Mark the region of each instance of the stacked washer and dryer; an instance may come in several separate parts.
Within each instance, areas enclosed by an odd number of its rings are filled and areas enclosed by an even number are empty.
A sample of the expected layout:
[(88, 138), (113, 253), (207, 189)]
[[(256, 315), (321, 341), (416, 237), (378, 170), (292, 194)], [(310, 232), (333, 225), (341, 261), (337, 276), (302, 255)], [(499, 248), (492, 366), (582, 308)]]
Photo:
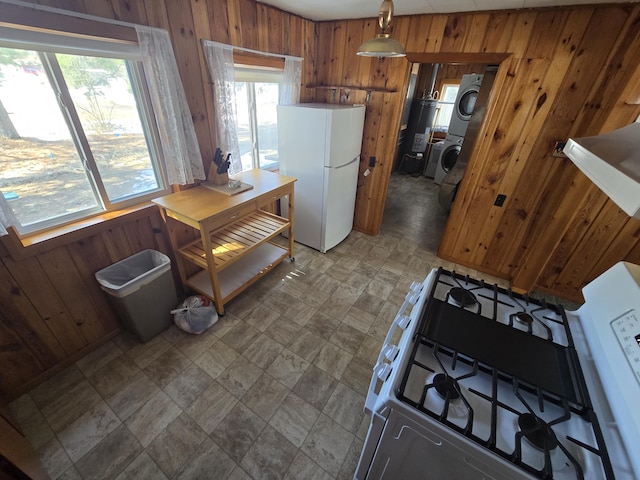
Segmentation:
[(456, 162), (461, 149), (468, 126), (475, 107), (476, 101), (484, 75), (472, 73), (472, 74), (463, 75), (454, 105), (453, 112), (449, 126), (447, 135), (444, 141), (434, 144), (431, 151), (436, 167), (434, 178), (434, 183), (441, 185), (448, 172), (452, 169)]

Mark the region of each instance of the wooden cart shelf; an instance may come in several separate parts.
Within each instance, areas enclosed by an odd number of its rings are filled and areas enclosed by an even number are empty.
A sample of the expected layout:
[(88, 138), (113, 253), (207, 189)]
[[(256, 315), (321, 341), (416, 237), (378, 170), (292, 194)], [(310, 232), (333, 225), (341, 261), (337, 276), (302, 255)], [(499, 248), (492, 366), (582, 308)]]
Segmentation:
[[(220, 271), (290, 227), (289, 220), (267, 212), (258, 210), (238, 220), (211, 233), (209, 238), (216, 269)], [(207, 258), (207, 251), (200, 239), (179, 249), (179, 253), (188, 260), (204, 269), (208, 269)]]
[[(239, 257), (238, 261), (218, 274), (220, 293), (224, 303), (233, 298), (247, 287), (254, 283), (282, 261), (289, 255), (288, 249), (269, 243), (261, 245), (245, 256)], [(212, 285), (207, 270), (202, 270), (188, 278), (186, 284), (195, 291), (210, 298), (214, 297)]]
[[(252, 189), (231, 196), (203, 187), (193, 188), (155, 199), (162, 211), (168, 230), (183, 285), (213, 300), (219, 314), (224, 314), (224, 305), (289, 256), (293, 261), (293, 238), (294, 178), (284, 176), (261, 170), (255, 169), (235, 176), (243, 182), (252, 185)], [(279, 200), (288, 201), (289, 219), (264, 210)], [(273, 244), (274, 238), (288, 229), (288, 244), (284, 246)], [(194, 232), (198, 232), (198, 238), (194, 239)]]

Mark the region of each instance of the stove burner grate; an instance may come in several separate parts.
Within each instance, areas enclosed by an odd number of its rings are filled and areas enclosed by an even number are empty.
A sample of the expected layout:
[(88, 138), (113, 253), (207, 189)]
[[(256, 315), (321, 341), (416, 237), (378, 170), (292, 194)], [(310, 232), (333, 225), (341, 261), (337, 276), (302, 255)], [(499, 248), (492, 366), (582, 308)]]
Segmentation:
[[(596, 472), (588, 478), (614, 479), (613, 469), (598, 422), (586, 395), (586, 385), (578, 364), (574, 362), (575, 347), (570, 335), (568, 321), (561, 306), (547, 304), (495, 285), (487, 287), (480, 281), (467, 278), (440, 268), (429, 291), (424, 311), (420, 315), (413, 347), (396, 393), (398, 399), (455, 432), (484, 447), (539, 479), (552, 479), (554, 468), (567, 469), (568, 475), (561, 478), (584, 478), (583, 465), (576, 456), (594, 455), (589, 465)], [(556, 425), (570, 421), (575, 416), (595, 438), (595, 445), (591, 445), (564, 435), (564, 426), (555, 432)], [(508, 427), (515, 440), (515, 451), (510, 440), (508, 449), (497, 439), (497, 433), (505, 421), (506, 416), (515, 420)], [(475, 419), (488, 407), (483, 403), (488, 401), (489, 411), (490, 435), (477, 436)], [(540, 420), (533, 410), (547, 411), (547, 404), (551, 408), (562, 408), (562, 414), (549, 421)], [(503, 388), (509, 388), (526, 409), (501, 402)], [(566, 333), (566, 343), (555, 342), (547, 321), (557, 322), (560, 335)], [(418, 396), (418, 386), (408, 383), (413, 374), (425, 379), (434, 375)], [(464, 381), (471, 373), (491, 382), (480, 389), (475, 388), (475, 380)], [(424, 402), (430, 390), (434, 397), (444, 397), (444, 404)], [(543, 451), (544, 463), (542, 470), (537, 467), (539, 456), (531, 453), (532, 449)], [(436, 355), (438, 366), (431, 368), (424, 358), (430, 354)], [(531, 334), (532, 326), (541, 326), (547, 334)], [(463, 403), (467, 412), (465, 416), (455, 415), (455, 411)], [(454, 372), (459, 361), (462, 374), (470, 368), (474, 371), (461, 376)], [(447, 392), (447, 384), (458, 392)], [(541, 364), (554, 366), (541, 370)], [(442, 372), (442, 377), (435, 378), (437, 371)], [(512, 328), (516, 322), (524, 327)], [(498, 315), (509, 324), (498, 321)], [(497, 337), (507, 341), (494, 342)], [(537, 400), (538, 406), (528, 405)], [(481, 308), (490, 311), (483, 315)]]
[(449, 398), (449, 400), (455, 400), (461, 397), (460, 395), (457, 383), (452, 377), (443, 373), (439, 373), (434, 376), (433, 380), (433, 384), (437, 393), (444, 399)]
[(454, 304), (458, 306), (463, 308), (470, 307), (478, 303), (476, 296), (473, 293), (466, 289), (461, 287), (454, 287), (449, 290), (448, 294)]
[(518, 418), (518, 425), (523, 436), (536, 448), (542, 451), (553, 451), (558, 445), (558, 441), (552, 429), (546, 422), (535, 415), (530, 413), (523, 413)]

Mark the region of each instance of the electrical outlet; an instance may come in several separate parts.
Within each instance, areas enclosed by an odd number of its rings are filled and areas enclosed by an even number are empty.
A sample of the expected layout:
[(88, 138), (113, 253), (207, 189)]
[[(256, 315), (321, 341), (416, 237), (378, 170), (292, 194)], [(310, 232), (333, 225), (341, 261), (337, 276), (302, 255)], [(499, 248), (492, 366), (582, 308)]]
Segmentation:
[(374, 156), (370, 156), (369, 161), (369, 167), (371, 168), (375, 167), (376, 161), (376, 157)]
[(506, 195), (502, 194), (498, 194), (494, 203), (495, 206), (502, 207), (506, 199)]

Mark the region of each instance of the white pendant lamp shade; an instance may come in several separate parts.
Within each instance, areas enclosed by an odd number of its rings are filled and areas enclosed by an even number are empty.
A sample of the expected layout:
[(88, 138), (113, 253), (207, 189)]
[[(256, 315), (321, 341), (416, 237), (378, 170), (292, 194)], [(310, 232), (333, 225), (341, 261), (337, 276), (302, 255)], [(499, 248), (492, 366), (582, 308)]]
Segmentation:
[(406, 55), (402, 46), (398, 41), (389, 37), (388, 34), (386, 36), (379, 34), (374, 38), (366, 41), (362, 44), (357, 53), (358, 56), (379, 57), (403, 57)]
[(377, 34), (374, 38), (366, 41), (361, 45), (357, 53), (358, 56), (379, 57), (402, 57), (406, 55), (403, 46), (397, 40), (390, 38), (390, 34), (388, 33), (393, 15), (393, 0), (383, 0), (378, 16), (378, 22), (381, 29), (381, 33)]

